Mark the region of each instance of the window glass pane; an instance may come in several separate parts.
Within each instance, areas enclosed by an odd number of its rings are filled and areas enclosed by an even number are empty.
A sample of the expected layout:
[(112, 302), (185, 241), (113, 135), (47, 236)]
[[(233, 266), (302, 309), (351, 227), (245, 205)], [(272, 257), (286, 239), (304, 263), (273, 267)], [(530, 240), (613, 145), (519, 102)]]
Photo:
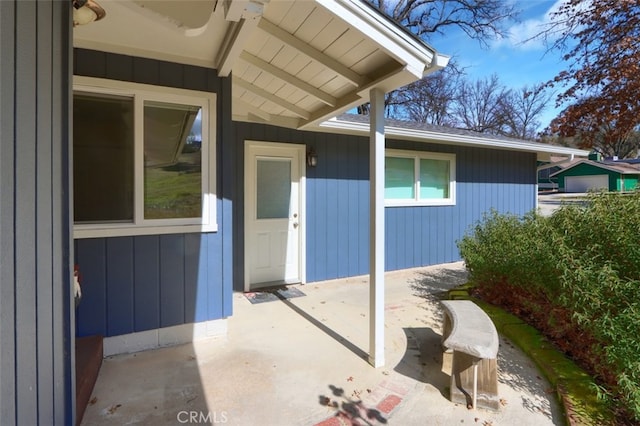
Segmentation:
[(192, 106), (146, 101), (144, 105), (144, 219), (191, 218), (202, 217), (202, 163), (201, 146), (202, 141), (201, 122), (201, 107)]
[(74, 222), (107, 222), (124, 221), (129, 222), (133, 220), (134, 178), (133, 158), (134, 154), (133, 117), (133, 98), (103, 95), (76, 93), (73, 100), (73, 162), (74, 184)]
[(257, 159), (257, 173), (256, 177), (257, 181), (257, 219), (264, 219), (285, 218), (289, 217), (291, 193), (291, 160), (266, 159)]
[(448, 160), (422, 159), (420, 161), (420, 199), (445, 199), (449, 197), (450, 169), (449, 171), (450, 163)]
[(411, 158), (386, 157), (385, 164), (385, 199), (415, 199), (415, 160)]

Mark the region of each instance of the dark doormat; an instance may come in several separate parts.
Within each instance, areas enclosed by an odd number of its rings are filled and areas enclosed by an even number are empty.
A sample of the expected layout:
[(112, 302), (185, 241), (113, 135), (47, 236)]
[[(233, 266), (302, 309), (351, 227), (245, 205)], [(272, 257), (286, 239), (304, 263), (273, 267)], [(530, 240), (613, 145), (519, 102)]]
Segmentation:
[(282, 300), (305, 296), (305, 294), (300, 290), (296, 288), (288, 288), (284, 286), (281, 287), (264, 289), (260, 291), (245, 293), (245, 297), (253, 304)]

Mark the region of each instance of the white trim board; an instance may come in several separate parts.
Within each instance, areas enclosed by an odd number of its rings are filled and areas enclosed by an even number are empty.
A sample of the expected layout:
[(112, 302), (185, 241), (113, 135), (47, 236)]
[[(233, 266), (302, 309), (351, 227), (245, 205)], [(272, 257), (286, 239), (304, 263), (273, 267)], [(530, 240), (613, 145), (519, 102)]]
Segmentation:
[[(216, 187), (217, 159), (217, 94), (213, 92), (198, 91), (91, 77), (73, 76), (73, 93), (88, 93), (94, 95), (114, 95), (130, 98), (134, 108), (134, 149), (133, 182), (134, 186), (133, 205), (134, 216), (130, 221), (120, 222), (74, 223), (73, 228), (74, 239), (104, 237), (201, 232), (218, 232)], [(144, 219), (144, 147), (143, 118), (145, 101), (154, 101), (199, 106), (202, 110), (202, 137), (203, 141), (202, 148), (202, 215), (196, 218)]]
[(180, 325), (109, 337), (104, 338), (103, 343), (103, 357), (115, 355), (142, 351), (192, 342), (210, 338), (221, 338), (227, 336), (228, 326), (228, 319), (218, 319), (209, 321), (185, 324)]

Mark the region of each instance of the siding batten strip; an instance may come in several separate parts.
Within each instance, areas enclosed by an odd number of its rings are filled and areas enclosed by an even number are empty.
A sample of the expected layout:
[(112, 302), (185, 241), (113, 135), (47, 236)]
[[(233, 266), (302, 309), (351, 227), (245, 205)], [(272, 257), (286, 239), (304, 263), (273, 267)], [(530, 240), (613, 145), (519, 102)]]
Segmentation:
[(16, 108), (15, 127), (16, 125), (15, 176), (16, 191), (15, 196), (15, 257), (15, 307), (15, 318), (18, 336), (15, 349), (16, 381), (16, 420), (18, 424), (38, 424), (37, 336), (36, 259), (34, 248), (36, 241), (36, 176), (34, 172), (36, 164), (37, 136), (35, 130), (37, 97), (35, 91), (37, 56), (37, 45), (33, 29), (36, 25), (37, 2), (16, 2), (16, 9)]
[(52, 325), (54, 320), (53, 311), (53, 249), (51, 237), (53, 229), (52, 212), (52, 188), (53, 176), (52, 152), (53, 148), (52, 121), (51, 113), (53, 101), (51, 83), (52, 44), (51, 39), (53, 2), (42, 2), (37, 4), (37, 20), (36, 43), (37, 47), (36, 66), (36, 114), (34, 118), (36, 125), (36, 165), (35, 169), (36, 189), (36, 239), (34, 247), (36, 258), (36, 339), (38, 398), (38, 416), (41, 423), (54, 419), (53, 398), (49, 397), (54, 391), (53, 374), (54, 362), (53, 342), (54, 330)]
[(16, 376), (15, 347), (16, 343), (15, 312), (15, 229), (14, 225), (15, 215), (14, 203), (15, 185), (15, 167), (14, 163), (15, 147), (15, 128), (13, 124), (15, 116), (15, 2), (1, 1), (0, 6), (0, 49), (2, 53), (0, 64), (0, 101), (0, 269), (0, 419), (8, 424), (16, 424)]

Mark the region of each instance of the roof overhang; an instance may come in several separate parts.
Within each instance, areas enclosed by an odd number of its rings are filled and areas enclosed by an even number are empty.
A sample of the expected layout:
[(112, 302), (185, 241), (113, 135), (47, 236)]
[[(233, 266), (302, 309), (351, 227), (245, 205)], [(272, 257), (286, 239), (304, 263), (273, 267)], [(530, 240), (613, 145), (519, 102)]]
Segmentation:
[(439, 53), (362, 0), (163, 0), (100, 0), (107, 14), (104, 20), (74, 29), (74, 46), (96, 50), (214, 68), (222, 76), (232, 75), (233, 120), (263, 123), (292, 128), (309, 128), (368, 101), (371, 90), (391, 91), (417, 80), (447, 65), (449, 58)]
[[(588, 156), (589, 151), (557, 146), (535, 142), (496, 138), (489, 135), (471, 135), (452, 132), (428, 130), (422, 130), (414, 128), (407, 128), (392, 124), (388, 124), (385, 128), (386, 138), (422, 142), (427, 143), (453, 145), (527, 152), (536, 153), (539, 160), (547, 160), (553, 155), (563, 155), (583, 157)], [(367, 135), (370, 125), (366, 122), (357, 122), (341, 119), (337, 117), (324, 122), (312, 130), (357, 135)]]
[(448, 63), (449, 57), (439, 54), (432, 48), (411, 34), (367, 3), (361, 0), (315, 0), (332, 13), (346, 22), (352, 23), (362, 34), (366, 34), (376, 41), (391, 55), (400, 63), (405, 64), (405, 69), (419, 79), (437, 69), (445, 67)]

